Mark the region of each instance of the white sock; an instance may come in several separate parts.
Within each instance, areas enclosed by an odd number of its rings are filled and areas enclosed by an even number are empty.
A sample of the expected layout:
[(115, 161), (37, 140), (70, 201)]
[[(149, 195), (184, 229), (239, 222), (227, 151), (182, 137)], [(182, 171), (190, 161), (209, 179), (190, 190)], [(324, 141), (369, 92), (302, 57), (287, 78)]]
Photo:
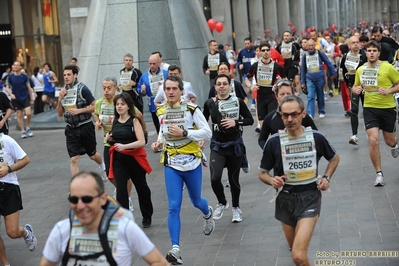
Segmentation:
[(101, 170), (103, 171), (107, 170), (106, 169), (104, 162), (102, 162), (100, 166)]
[(31, 234), (30, 231), (29, 231), (25, 229), (26, 233), (27, 233), (25, 237), (24, 238), (26, 239), (31, 238)]

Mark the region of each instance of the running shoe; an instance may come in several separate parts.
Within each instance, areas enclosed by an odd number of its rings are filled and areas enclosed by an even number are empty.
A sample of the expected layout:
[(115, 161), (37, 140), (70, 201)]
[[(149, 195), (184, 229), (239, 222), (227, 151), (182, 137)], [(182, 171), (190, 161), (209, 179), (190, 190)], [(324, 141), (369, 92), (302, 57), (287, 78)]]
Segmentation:
[(391, 148), (391, 153), (394, 158), (397, 158), (399, 155), (399, 147), (397, 143), (395, 146), (396, 147)]
[(354, 135), (350, 138), (349, 143), (349, 144), (356, 145), (358, 145), (358, 139), (356, 135)]
[(334, 92), (331, 88), (331, 90), (329, 90), (329, 96), (332, 97), (334, 96)]
[(103, 182), (107, 182), (108, 180), (108, 179), (107, 175), (106, 170), (102, 170), (100, 165), (99, 167), (101, 172), (101, 176), (103, 180)]
[(248, 163), (249, 164), (245, 167), (242, 167), (242, 169), (244, 173), (248, 173), (250, 169), (250, 164)]
[(237, 223), (242, 221), (242, 212), (239, 207), (233, 207), (232, 210), (233, 215), (232, 217), (232, 221), (233, 223)]
[(224, 210), (228, 209), (229, 205), (228, 201), (226, 204), (227, 205), (220, 204), (222, 203), (217, 204), (217, 205), (214, 211), (213, 215), (213, 219), (218, 220), (223, 216), (223, 214)]
[(28, 137), (32, 137), (33, 135), (33, 133), (29, 127), (28, 129), (27, 127), (26, 132), (28, 136)]
[(33, 229), (31, 225), (25, 223), (24, 228), (27, 232), (27, 236), (24, 238), (26, 245), (27, 243), (28, 248), (30, 251), (34, 251), (36, 247), (37, 243), (37, 240), (33, 233)]
[(380, 171), (378, 174), (377, 172), (375, 183), (374, 181), (374, 186), (384, 186), (385, 182), (384, 181), (383, 175)]
[(319, 113), (319, 118), (325, 118), (325, 114), (321, 113), (320, 115)]
[(230, 187), (230, 184), (228, 180), (227, 180), (225, 184), (225, 186), (226, 188)]
[(22, 139), (27, 138), (27, 134), (26, 131), (22, 131), (21, 133), (21, 137)]
[(172, 263), (172, 265), (181, 265), (182, 263), (181, 253), (178, 245), (173, 245), (171, 250), (167, 253), (166, 258), (168, 262)]
[(209, 235), (213, 232), (215, 227), (215, 223), (213, 217), (213, 208), (210, 206), (209, 205), (210, 216), (207, 218), (204, 217), (204, 221), (203, 232), (205, 235)]
[(258, 125), (255, 130), (256, 133), (260, 133), (261, 131), (260, 127)]
[(251, 111), (255, 111), (256, 109), (256, 105), (255, 104), (251, 104), (250, 109)]

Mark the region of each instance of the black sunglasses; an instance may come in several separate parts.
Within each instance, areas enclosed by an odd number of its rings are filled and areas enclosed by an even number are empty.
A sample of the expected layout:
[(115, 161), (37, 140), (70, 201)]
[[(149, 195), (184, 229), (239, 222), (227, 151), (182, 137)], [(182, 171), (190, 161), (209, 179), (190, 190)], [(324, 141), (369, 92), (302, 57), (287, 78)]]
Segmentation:
[(73, 204), (77, 204), (79, 201), (80, 198), (81, 200), (82, 202), (86, 204), (88, 204), (92, 202), (94, 198), (100, 197), (103, 193), (101, 193), (96, 196), (88, 196), (90, 195), (80, 197), (74, 196), (69, 195), (68, 198), (69, 202)]
[(262, 52), (269, 51), (271, 50), (269, 49), (261, 49)]

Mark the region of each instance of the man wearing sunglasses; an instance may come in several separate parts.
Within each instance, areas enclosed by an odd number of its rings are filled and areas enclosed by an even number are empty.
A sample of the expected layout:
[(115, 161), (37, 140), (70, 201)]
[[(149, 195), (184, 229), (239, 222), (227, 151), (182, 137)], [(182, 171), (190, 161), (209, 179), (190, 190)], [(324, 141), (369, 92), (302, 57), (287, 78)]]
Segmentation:
[[(330, 179), (339, 163), (339, 156), (324, 135), (314, 129), (302, 127), (302, 121), (306, 115), (304, 103), (298, 96), (291, 95), (282, 100), (280, 107), (285, 130), (273, 135), (267, 141), (263, 153), (259, 170), (259, 179), (263, 182), (274, 187), (277, 192), (276, 199), (275, 218), (280, 221), (288, 244), (292, 251), (292, 257), (295, 265), (311, 265), (307, 256), (308, 248), (314, 228), (320, 214), (321, 204), (321, 191), (328, 190), (330, 183)], [(320, 172), (317, 164), (322, 156), (329, 162), (322, 178), (316, 178)], [(274, 176), (269, 172), (273, 170)]]
[[(36, 247), (37, 240), (33, 233), (32, 225), (27, 224), (23, 227), (19, 227), (19, 211), (23, 209), (21, 193), (17, 175), (17, 171), (25, 167), (31, 160), (14, 139), (7, 135), (0, 133), (0, 141), (1, 145), (0, 160), (1, 164), (0, 169), (0, 215), (4, 217), (6, 231), (8, 236), (13, 239), (20, 238), (24, 238), (29, 250), (34, 251)], [(2, 240), (0, 237), (0, 258), (3, 265), (9, 264), (5, 253), (5, 248)]]
[(273, 62), (270, 56), (270, 50), (271, 48), (269, 43), (261, 43), (260, 45), (261, 57), (260, 61), (253, 64), (247, 74), (247, 79), (245, 83), (250, 84), (253, 77), (255, 78), (256, 84), (252, 85), (250, 89), (254, 92), (258, 91), (257, 92), (257, 113), (259, 121), (260, 127), (262, 126), (263, 120), (266, 115), (271, 112), (277, 108), (277, 102), (273, 94), (274, 94), (272, 88), (276, 81), (277, 75), (283, 78), (285, 77), (284, 69), (280, 65), (275, 62)]
[[(108, 196), (104, 191), (104, 184), (101, 177), (97, 173), (91, 172), (78, 172), (72, 179), (70, 183), (70, 194), (68, 198), (71, 208), (75, 215), (72, 222), (67, 218), (57, 223), (51, 232), (46, 242), (43, 252), (43, 256), (39, 265), (42, 266), (55, 266), (64, 258), (64, 252), (69, 252), (69, 256), (68, 265), (83, 261), (89, 261), (87, 265), (131, 265), (133, 252), (137, 254), (149, 265), (169, 265), (153, 244), (133, 220), (131, 213), (125, 209), (121, 208), (117, 209), (111, 219), (110, 225), (107, 230), (107, 242), (112, 244), (112, 257), (117, 264), (111, 264), (107, 258), (100, 242), (100, 237), (98, 233), (104, 212), (104, 208), (109, 204), (108, 200)], [(98, 252), (102, 254), (96, 258), (89, 259), (81, 256), (93, 255)]]

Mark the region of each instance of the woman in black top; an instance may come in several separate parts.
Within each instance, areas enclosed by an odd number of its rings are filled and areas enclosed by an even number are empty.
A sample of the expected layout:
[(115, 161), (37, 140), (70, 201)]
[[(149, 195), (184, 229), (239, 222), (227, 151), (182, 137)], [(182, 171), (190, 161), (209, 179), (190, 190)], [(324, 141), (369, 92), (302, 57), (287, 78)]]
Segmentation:
[[(259, 146), (260, 146), (262, 150), (269, 136), (274, 134), (278, 132), (278, 130), (283, 130), (285, 127), (283, 122), (279, 110), (279, 106), (275, 111), (268, 113), (264, 119), (258, 141)], [(290, 95), (294, 95), (294, 89), (290, 81), (284, 79), (276, 82), (274, 93), (280, 106), (281, 101), (286, 97)], [(303, 119), (302, 124), (305, 127), (312, 127), (312, 129), (317, 130), (317, 128), (314, 123), (313, 119), (306, 113), (306, 117)]]
[(151, 224), (151, 219), (153, 212), (153, 207), (151, 199), (151, 192), (146, 181), (146, 173), (150, 173), (152, 169), (147, 159), (147, 155), (144, 148), (145, 144), (145, 122), (135, 114), (134, 102), (128, 93), (124, 92), (114, 97), (114, 112), (115, 116), (113, 124), (112, 131), (106, 135), (107, 141), (112, 145), (110, 148), (110, 164), (109, 177), (114, 176), (116, 180), (117, 194), (117, 200), (123, 208), (129, 209), (127, 189), (127, 181), (130, 178), (135, 186), (143, 219), (142, 221), (143, 227), (149, 227)]

